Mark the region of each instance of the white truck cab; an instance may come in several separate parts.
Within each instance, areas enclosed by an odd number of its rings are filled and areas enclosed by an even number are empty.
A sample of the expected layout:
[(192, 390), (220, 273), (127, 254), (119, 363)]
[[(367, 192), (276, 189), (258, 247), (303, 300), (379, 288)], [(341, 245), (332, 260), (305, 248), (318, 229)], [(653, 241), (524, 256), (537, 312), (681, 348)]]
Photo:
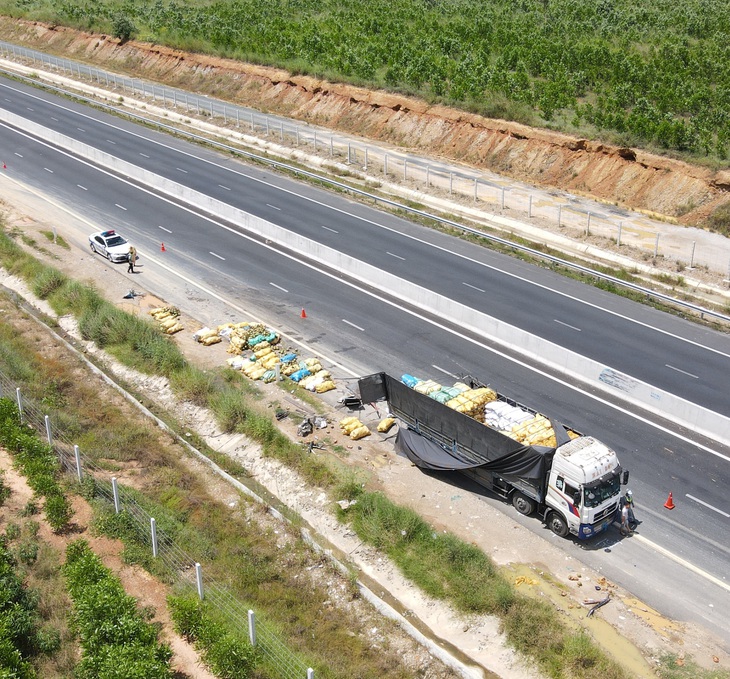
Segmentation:
[[(556, 534), (563, 537), (570, 533), (584, 539), (606, 530), (614, 521), (621, 494), (622, 471), (616, 453), (604, 444), (591, 436), (580, 436), (558, 447), (555, 452), (549, 476), (545, 502), (549, 509), (546, 515), (546, 523)], [(624, 484), (628, 481), (628, 473), (624, 472)]]

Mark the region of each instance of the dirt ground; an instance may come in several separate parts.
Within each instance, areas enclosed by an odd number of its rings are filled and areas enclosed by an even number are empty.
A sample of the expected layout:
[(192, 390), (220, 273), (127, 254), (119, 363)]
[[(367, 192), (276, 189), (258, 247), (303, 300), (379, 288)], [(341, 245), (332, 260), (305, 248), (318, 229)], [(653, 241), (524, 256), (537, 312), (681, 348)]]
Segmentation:
[[(513, 522), (508, 515), (421, 472), (405, 460), (394, 455), (391, 444), (372, 437), (355, 443), (341, 436), (336, 425), (343, 413), (332, 408), (328, 413), (329, 427), (314, 434), (347, 451), (337, 456), (340, 462), (361, 469), (393, 499), (416, 510), (439, 530), (448, 530), (479, 546), (509, 572), (520, 589), (551, 600), (568, 619), (586, 625), (591, 635), (637, 677), (651, 677), (657, 658), (667, 652), (690, 655), (704, 667), (730, 667), (730, 657), (708, 631), (668, 620), (566, 554), (557, 546)], [(222, 434), (205, 411), (184, 403), (177, 403), (163, 380), (133, 374), (109, 360), (109, 371), (136, 385), (142, 394), (166, 408), (199, 434), (212, 447), (242, 462), (254, 479), (303, 517), (318, 537), (340, 557), (357, 566), (367, 587), (395, 608), (404, 623), (416, 620), (431, 642), (421, 651), (427, 655), (437, 654), (443, 644), (452, 651), (451, 655), (504, 679), (531, 679), (540, 675), (520, 659), (504, 642), (496, 619), (485, 616), (464, 617), (419, 592), (378, 552), (362, 545), (354, 534), (334, 520), (331, 500), (322, 491), (306, 486), (291, 470), (260, 456), (257, 446), (246, 439)], [(121, 267), (112, 267), (100, 257), (74, 250), (70, 254), (47, 241), (40, 231), (51, 229), (42, 211), (32, 212), (27, 204), (21, 209), (7, 204), (9, 228), (17, 227), (43, 245), (43, 252), (33, 248), (33, 253), (74, 277), (83, 269), (83, 279), (93, 283), (111, 300), (132, 311), (145, 315), (146, 310), (162, 303), (150, 289), (144, 297), (126, 303), (122, 299), (130, 284)], [(202, 366), (222, 365), (228, 357), (223, 343), (208, 348), (194, 342), (190, 334), (201, 326), (191, 308), (182, 308), (185, 330), (174, 337), (188, 359)], [(583, 600), (598, 587), (613, 594), (611, 603), (586, 622)], [(181, 666), (192, 676), (201, 676), (194, 653), (180, 650)], [(0, 283), (33, 298), (20, 282), (3, 274)], [(292, 410), (309, 415), (311, 407), (293, 398), (288, 401)], [(282, 402), (282, 394), (273, 384), (264, 387), (269, 400)], [(77, 333), (71, 319), (62, 318), (59, 325), (71, 334)], [(282, 428), (296, 441), (295, 425), (284, 419)], [(362, 415), (372, 425), (379, 417), (375, 412)], [(62, 235), (65, 226), (54, 218), (54, 224)], [(223, 487), (215, 488), (220, 497), (227, 496)], [(147, 589), (156, 590), (156, 585), (147, 581)], [(414, 667), (424, 661), (414, 656)], [(142, 279), (134, 279), (138, 290)]]

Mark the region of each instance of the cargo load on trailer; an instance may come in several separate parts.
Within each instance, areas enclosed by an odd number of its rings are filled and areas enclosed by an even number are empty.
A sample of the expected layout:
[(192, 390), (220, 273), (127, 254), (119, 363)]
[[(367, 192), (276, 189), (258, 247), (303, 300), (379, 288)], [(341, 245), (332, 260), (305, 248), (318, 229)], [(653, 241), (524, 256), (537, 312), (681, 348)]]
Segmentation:
[(554, 533), (564, 537), (570, 533), (584, 540), (604, 531), (613, 523), (619, 505), (622, 483), (628, 483), (628, 472), (622, 470), (615, 452), (604, 444), (509, 398), (470, 377), (447, 388), (431, 380), (419, 380), (407, 374), (399, 380), (385, 373), (378, 373), (359, 379), (360, 399), (366, 403), (387, 401), (389, 410), (401, 423), (395, 442), (396, 450), (424, 469), (461, 472), (488, 489), (509, 500), (520, 513), (527, 515), (537, 513)]

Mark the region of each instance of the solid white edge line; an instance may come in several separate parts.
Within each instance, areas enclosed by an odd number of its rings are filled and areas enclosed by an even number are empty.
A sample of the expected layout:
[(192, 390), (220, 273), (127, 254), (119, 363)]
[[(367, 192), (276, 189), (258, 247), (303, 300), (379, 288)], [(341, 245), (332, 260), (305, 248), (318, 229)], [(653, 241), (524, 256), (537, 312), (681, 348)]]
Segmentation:
[(730, 593), (730, 583), (726, 583), (721, 580), (673, 553), (650, 540), (639, 535), (635, 534), (632, 539), (642, 542), (659, 553), (703, 578), (723, 589)]

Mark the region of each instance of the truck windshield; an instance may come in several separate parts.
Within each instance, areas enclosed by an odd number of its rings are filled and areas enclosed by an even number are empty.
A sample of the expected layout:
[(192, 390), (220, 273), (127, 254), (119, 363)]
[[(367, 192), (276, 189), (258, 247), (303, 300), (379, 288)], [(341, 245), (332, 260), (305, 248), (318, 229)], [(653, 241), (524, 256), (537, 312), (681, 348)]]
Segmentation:
[(596, 507), (606, 501), (611, 499), (620, 493), (620, 477), (617, 475), (601, 482), (584, 487), (584, 498), (586, 507)]

